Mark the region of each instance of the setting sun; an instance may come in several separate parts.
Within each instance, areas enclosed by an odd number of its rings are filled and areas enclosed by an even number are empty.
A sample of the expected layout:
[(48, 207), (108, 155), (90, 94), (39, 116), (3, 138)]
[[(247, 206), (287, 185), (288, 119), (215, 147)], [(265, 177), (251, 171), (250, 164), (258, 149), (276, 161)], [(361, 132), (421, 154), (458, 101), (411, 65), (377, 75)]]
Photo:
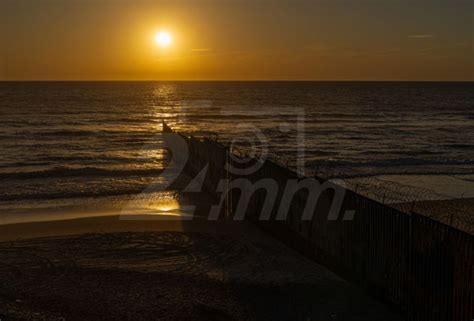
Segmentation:
[(155, 36), (155, 42), (161, 47), (167, 47), (171, 44), (172, 40), (172, 39), (171, 35), (167, 32), (163, 31), (159, 31)]

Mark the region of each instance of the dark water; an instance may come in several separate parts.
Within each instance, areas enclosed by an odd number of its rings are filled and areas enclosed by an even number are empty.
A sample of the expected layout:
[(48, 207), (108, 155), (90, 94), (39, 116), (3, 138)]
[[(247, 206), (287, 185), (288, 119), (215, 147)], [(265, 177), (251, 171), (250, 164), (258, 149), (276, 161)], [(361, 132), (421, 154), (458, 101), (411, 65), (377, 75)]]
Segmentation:
[(355, 175), (396, 174), (443, 174), (454, 175), (474, 173), (474, 83), (269, 82), (46, 82), (26, 83), (0, 83), (0, 197), (3, 202), (20, 205), (22, 201), (61, 199), (133, 194), (138, 193), (152, 182), (159, 181), (164, 158), (159, 131), (163, 119), (181, 131), (217, 131), (220, 139), (244, 146), (252, 139), (260, 154), (266, 145), (271, 156), (289, 158), (289, 166), (296, 166), (297, 155), (310, 169), (336, 170)]

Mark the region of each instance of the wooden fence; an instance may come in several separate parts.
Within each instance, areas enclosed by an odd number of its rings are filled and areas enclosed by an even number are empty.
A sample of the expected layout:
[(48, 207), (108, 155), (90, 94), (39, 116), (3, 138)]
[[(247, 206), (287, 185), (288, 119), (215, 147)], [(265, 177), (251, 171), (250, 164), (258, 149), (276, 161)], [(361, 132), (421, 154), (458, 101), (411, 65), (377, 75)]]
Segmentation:
[[(189, 148), (188, 171), (195, 174), (207, 166), (207, 174), (204, 185), (209, 192), (217, 197), (221, 196), (216, 189), (221, 179), (245, 178), (255, 183), (263, 179), (273, 179), (278, 186), (278, 196), (269, 220), (260, 220), (260, 213), (267, 194), (262, 188), (253, 194), (246, 213), (246, 217), (290, 246), (330, 268), (345, 278), (355, 282), (375, 296), (396, 307), (407, 320), (422, 321), (472, 321), (474, 317), (474, 236), (415, 213), (409, 215), (346, 189), (337, 220), (327, 219), (335, 193), (329, 189), (322, 191), (311, 219), (302, 220), (309, 193), (303, 189), (297, 192), (291, 202), (286, 220), (278, 220), (277, 215), (287, 181), (306, 179), (285, 167), (270, 161), (262, 163), (259, 169), (249, 175), (230, 175), (226, 171), (226, 165), (242, 166), (238, 156), (230, 155), (228, 149), (215, 141), (182, 136)], [(230, 210), (235, 209), (241, 196), (238, 191), (231, 191)], [(345, 212), (355, 210), (352, 220), (345, 219)], [(325, 182), (317, 177), (313, 178), (320, 183)]]

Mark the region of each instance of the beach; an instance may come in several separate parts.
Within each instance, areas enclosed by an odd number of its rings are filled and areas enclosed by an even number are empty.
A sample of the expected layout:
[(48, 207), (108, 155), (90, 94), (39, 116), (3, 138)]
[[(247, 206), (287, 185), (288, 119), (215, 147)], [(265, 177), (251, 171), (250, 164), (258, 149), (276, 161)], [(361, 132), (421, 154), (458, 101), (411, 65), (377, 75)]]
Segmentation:
[(167, 219), (163, 217), (158, 220), (131, 220), (116, 216), (106, 216), (59, 221), (28, 223), (0, 226), (0, 243), (1, 277), (0, 312), (10, 320), (125, 320), (376, 320), (401, 320), (394, 312), (325, 268), (305, 258), (264, 233), (248, 222)]
[[(465, 199), (459, 199), (436, 201), (423, 201), (417, 202), (414, 206), (414, 210), (418, 213), (426, 216), (450, 226), (468, 233), (474, 235), (474, 198), (467, 198)], [(406, 205), (401, 207), (406, 207)]]

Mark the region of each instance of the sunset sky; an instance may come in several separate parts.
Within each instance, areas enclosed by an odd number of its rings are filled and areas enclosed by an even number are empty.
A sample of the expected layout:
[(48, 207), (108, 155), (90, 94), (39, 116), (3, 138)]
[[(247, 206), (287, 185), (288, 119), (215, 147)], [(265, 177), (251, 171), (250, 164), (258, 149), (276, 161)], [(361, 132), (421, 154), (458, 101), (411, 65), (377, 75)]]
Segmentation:
[[(440, 0), (237, 0), (178, 0), (170, 1), (152, 0), (0, 0), (0, 59), (0, 80), (78, 80), (205, 79), (247, 80), (262, 79), (369, 80), (474, 80), (473, 56), (474, 22), (474, 1)], [(166, 31), (173, 39), (168, 46), (158, 46), (154, 39), (159, 31)]]

